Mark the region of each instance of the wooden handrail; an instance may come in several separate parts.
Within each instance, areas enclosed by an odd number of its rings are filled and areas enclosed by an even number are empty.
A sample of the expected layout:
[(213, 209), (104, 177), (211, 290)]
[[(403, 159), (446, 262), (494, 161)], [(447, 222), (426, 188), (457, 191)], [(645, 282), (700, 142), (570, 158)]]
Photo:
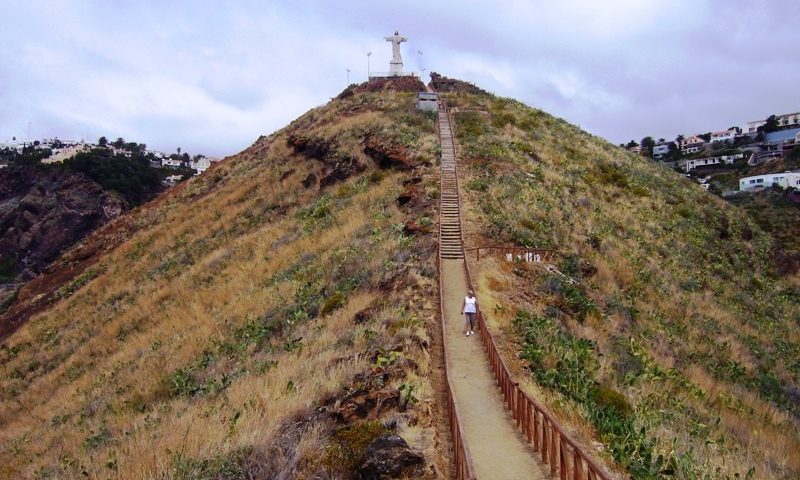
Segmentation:
[[(534, 452), (540, 452), (542, 463), (550, 465), (550, 473), (553, 478), (580, 480), (611, 480), (612, 478), (600, 465), (569, 437), (555, 417), (540, 403), (524, 392), (513, 378), (497, 347), (493, 337), (489, 331), (481, 311), (478, 308), (478, 327), (491, 368), (513, 418), (526, 437)], [(462, 233), (461, 243), (464, 254), (464, 266), (469, 288), (474, 291), (474, 286), (466, 255)], [(456, 175), (456, 188), (457, 202), (461, 205), (458, 175)], [(447, 111), (451, 129), (453, 124), (449, 111)], [(453, 138), (455, 150), (455, 136)]]
[[(440, 325), (442, 336), (442, 346), (444, 358), (445, 382), (445, 391), (447, 399), (449, 422), (453, 448), (453, 458), (457, 480), (476, 480), (476, 476), (473, 462), (463, 430), (458, 407), (451, 385), (449, 362), (449, 355), (446, 348), (446, 334), (443, 296), (443, 281), (441, 268), (442, 262), (441, 249), (438, 249), (438, 256), (440, 307)], [(442, 232), (440, 227), (439, 232), (439, 245), (442, 245)], [(440, 168), (440, 186), (442, 183), (442, 172)], [(441, 131), (437, 116), (437, 128)]]

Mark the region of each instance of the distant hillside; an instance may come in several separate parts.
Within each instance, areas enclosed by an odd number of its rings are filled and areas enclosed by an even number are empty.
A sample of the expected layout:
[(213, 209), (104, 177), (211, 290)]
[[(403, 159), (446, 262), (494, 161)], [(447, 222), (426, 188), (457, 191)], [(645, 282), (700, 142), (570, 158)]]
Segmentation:
[(3, 342), (0, 359), (0, 477), (205, 478), (377, 478), (378, 474), (413, 478), (443, 478), (448, 468), (437, 423), (447, 421), (438, 402), (437, 350), (432, 348), (435, 317), (433, 203), (438, 191), (434, 161), (438, 153), (433, 116), (414, 111), (414, 95), (387, 91), (353, 95), (308, 112), (283, 130), (258, 140), (250, 148), (98, 230), (24, 289), (8, 313), (22, 326)]
[(0, 149), (0, 159), (3, 163), (0, 174), (0, 262), (0, 313), (5, 311), (23, 283), (39, 274), (66, 249), (80, 241), (88, 234), (126, 211), (154, 198), (165, 189), (163, 178), (168, 174), (190, 177), (194, 170), (152, 168), (150, 162), (153, 155), (144, 153), (144, 146), (134, 143), (124, 144), (120, 138), (120, 145), (131, 150), (114, 150), (110, 148), (76, 149), (70, 158), (55, 163), (42, 163), (42, 159), (51, 155), (51, 149), (27, 146), (19, 150), (8, 148)]
[(503, 332), (508, 355), (522, 360), (515, 368), (531, 376), (539, 395), (545, 396), (575, 428), (602, 441), (608, 454), (636, 478), (799, 478), (800, 429), (800, 281), (796, 269), (785, 269), (780, 219), (773, 216), (774, 227), (761, 226), (747, 214), (672, 171), (624, 151), (557, 118), (515, 101), (482, 94), (447, 94), (448, 104), (463, 112), (454, 115), (464, 172), (468, 246), (502, 243), (558, 249), (558, 271), (548, 271), (529, 264), (508, 262), (498, 256), (471, 261), (476, 272), (479, 295), (492, 324)]

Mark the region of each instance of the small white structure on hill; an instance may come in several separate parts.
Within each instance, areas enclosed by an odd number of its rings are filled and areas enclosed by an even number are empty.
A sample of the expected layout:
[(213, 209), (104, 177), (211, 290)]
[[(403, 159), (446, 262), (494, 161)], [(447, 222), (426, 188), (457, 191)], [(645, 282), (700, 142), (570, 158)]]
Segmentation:
[(800, 189), (800, 172), (788, 172), (776, 173), (746, 177), (739, 180), (739, 185), (740, 191), (751, 190), (771, 187), (775, 185), (785, 188), (791, 187)]
[(424, 111), (438, 111), (438, 94), (435, 92), (418, 92), (417, 98), (416, 109)]

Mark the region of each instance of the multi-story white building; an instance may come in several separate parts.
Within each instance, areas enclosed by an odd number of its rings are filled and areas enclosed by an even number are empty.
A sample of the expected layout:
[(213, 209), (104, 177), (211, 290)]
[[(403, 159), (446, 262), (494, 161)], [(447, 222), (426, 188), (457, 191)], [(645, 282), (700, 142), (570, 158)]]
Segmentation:
[[(777, 114), (776, 119), (778, 126), (782, 127), (789, 126), (800, 126), (800, 112), (779, 115)], [(766, 124), (766, 120), (759, 120), (748, 122), (745, 132), (752, 134), (757, 132), (758, 128)]]
[(776, 173), (746, 177), (739, 179), (740, 191), (771, 187), (775, 185), (785, 188), (792, 187), (800, 189), (800, 172), (788, 172)]
[(726, 142), (730, 143), (733, 142), (737, 132), (735, 129), (730, 129), (728, 130), (720, 131), (711, 133), (710, 141), (711, 143), (718, 142)]
[(670, 142), (662, 142), (656, 144), (653, 148), (653, 158), (658, 159), (662, 158), (669, 154), (669, 148)]
[(703, 150), (706, 143), (704, 139), (696, 135), (695, 135), (682, 139), (679, 144), (682, 154), (689, 154), (698, 152)]
[(776, 117), (779, 126), (783, 127), (788, 126), (800, 126), (800, 112), (785, 114)]
[(733, 155), (725, 155), (714, 157), (686, 160), (679, 162), (687, 173), (696, 168), (720, 164), (732, 164), (737, 160), (745, 157), (745, 153), (741, 153)]

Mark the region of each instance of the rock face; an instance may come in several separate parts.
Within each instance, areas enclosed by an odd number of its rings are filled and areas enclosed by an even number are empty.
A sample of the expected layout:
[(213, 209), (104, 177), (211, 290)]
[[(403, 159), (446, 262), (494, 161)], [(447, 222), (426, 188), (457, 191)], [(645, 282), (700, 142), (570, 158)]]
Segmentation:
[(126, 208), (125, 201), (105, 191), (102, 187), (82, 174), (63, 170), (33, 167), (11, 167), (0, 170), (0, 257), (16, 259), (16, 270), (21, 280), (27, 280), (39, 273), (67, 247), (81, 240), (85, 235), (121, 214)]
[(411, 450), (406, 441), (397, 435), (384, 434), (374, 440), (369, 446), (365, 455), (365, 459), (357, 472), (357, 478), (364, 480), (385, 480), (397, 478), (407, 470), (424, 462), (423, 456)]
[(438, 92), (460, 92), (476, 94), (486, 94), (487, 92), (472, 84), (461, 80), (453, 79), (443, 76), (435, 72), (431, 72), (430, 75), (431, 80), (430, 83), (431, 87)]
[(337, 98), (341, 99), (349, 97), (355, 94), (368, 92), (396, 91), (417, 93), (425, 91), (425, 85), (419, 78), (408, 76), (399, 76), (395, 77), (383, 77), (373, 78), (366, 82), (359, 84), (355, 84), (348, 86), (345, 90), (341, 92)]

